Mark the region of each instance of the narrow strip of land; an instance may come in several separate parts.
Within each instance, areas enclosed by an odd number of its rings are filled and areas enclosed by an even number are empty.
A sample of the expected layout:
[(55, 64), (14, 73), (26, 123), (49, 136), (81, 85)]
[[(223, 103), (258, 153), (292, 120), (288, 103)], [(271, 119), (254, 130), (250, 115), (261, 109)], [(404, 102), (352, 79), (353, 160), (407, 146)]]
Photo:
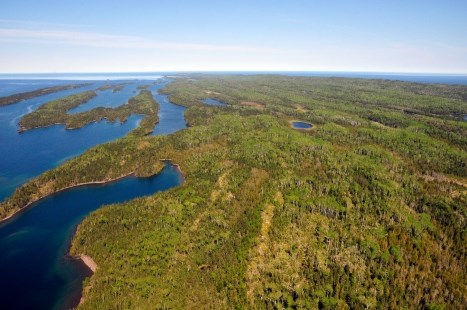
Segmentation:
[(69, 90), (91, 85), (90, 83), (85, 83), (81, 84), (77, 84), (65, 85), (43, 88), (32, 91), (14, 94), (9, 96), (0, 97), (0, 106), (8, 105), (17, 103), (24, 100), (30, 99), (32, 98), (49, 94), (65, 90)]
[(113, 93), (115, 93), (120, 91), (127, 85), (131, 83), (120, 83), (118, 84), (107, 84), (102, 86), (97, 89), (99, 91), (112, 90)]

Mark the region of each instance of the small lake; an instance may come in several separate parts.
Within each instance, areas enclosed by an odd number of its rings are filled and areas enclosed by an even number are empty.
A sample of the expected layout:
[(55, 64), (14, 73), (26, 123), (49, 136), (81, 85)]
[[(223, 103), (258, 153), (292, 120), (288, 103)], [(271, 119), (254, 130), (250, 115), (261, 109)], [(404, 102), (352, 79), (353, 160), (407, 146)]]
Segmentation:
[(298, 129), (308, 129), (313, 127), (313, 125), (309, 123), (305, 122), (298, 121), (295, 121), (291, 122), (293, 128)]
[(77, 224), (88, 214), (102, 205), (121, 202), (162, 191), (181, 184), (183, 177), (174, 165), (166, 163), (162, 172), (155, 176), (148, 178), (128, 177), (106, 185), (92, 185), (80, 187), (65, 191), (46, 198), (9, 221), (0, 225), (0, 271), (1, 279), (0, 292), (2, 309), (52, 309), (78, 301), (81, 294), (81, 284), (85, 277), (90, 275), (89, 270), (78, 261), (66, 257), (72, 235)]
[(211, 98), (206, 98), (208, 99), (204, 99), (203, 102), (204, 103), (208, 105), (215, 106), (227, 106), (227, 104), (221, 101)]

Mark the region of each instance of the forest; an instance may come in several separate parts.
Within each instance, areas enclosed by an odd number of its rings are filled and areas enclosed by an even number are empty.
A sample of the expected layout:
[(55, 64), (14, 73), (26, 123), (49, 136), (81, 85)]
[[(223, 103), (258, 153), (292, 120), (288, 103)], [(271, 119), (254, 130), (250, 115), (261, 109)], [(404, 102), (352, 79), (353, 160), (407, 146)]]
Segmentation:
[[(26, 183), (0, 205), (0, 216), (5, 217), (43, 196), (76, 184), (114, 179), (132, 173), (141, 177), (153, 175), (162, 169), (162, 159), (169, 159), (180, 167), (185, 176), (185, 184), (168, 191), (99, 209), (91, 214), (79, 225), (70, 250), (71, 255), (88, 254), (98, 265), (97, 272), (85, 281), (82, 309), (245, 308), (286, 309), (463, 309), (467, 303), (466, 255), (467, 177), (467, 123), (461, 119), (467, 114), (467, 87), (364, 79), (292, 77), (268, 75), (196, 75), (176, 79), (163, 90), (174, 103), (188, 107), (185, 114), (189, 128), (167, 136), (150, 136), (135, 134), (98, 146)], [(289, 120), (312, 122), (313, 128), (307, 131), (292, 129)], [(207, 97), (227, 103), (225, 107), (203, 105)]]

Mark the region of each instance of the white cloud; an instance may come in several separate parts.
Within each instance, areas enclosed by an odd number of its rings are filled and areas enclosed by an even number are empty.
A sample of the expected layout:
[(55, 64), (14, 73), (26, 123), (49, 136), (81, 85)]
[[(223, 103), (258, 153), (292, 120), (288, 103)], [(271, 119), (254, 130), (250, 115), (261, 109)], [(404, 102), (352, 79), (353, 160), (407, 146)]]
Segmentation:
[(37, 30), (10, 28), (0, 28), (0, 41), (17, 41), (24, 42), (61, 44), (96, 47), (126, 49), (156, 49), (167, 50), (190, 51), (227, 52), (277, 53), (281, 51), (278, 49), (236, 45), (195, 44), (191, 43), (160, 42), (155, 40), (134, 36), (111, 35), (107, 34), (73, 31), (51, 30)]
[(19, 27), (59, 27), (64, 28), (62, 27), (69, 28), (87, 28), (91, 26), (87, 25), (81, 24), (61, 23), (57, 23), (40, 21), (27, 20), (7, 19), (0, 19), (0, 24), (5, 24), (10, 26), (13, 24), (17, 25)]

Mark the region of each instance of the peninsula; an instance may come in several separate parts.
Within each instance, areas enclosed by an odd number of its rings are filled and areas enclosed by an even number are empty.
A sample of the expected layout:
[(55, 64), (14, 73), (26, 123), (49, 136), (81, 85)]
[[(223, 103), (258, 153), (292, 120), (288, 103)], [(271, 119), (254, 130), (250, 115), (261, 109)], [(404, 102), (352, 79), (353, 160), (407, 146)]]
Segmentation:
[(79, 88), (91, 85), (88, 83), (81, 84), (75, 84), (42, 88), (37, 90), (26, 92), (10, 95), (11, 96), (0, 97), (0, 106), (8, 105), (13, 104), (18, 102), (36, 97), (45, 95), (61, 91)]

